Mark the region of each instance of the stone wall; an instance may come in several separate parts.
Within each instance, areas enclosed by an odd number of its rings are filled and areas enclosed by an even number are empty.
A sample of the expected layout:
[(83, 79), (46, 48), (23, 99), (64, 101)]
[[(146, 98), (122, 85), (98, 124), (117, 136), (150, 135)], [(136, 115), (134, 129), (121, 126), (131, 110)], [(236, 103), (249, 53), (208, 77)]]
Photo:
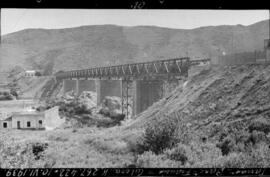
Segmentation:
[(60, 118), (59, 113), (59, 108), (60, 107), (56, 106), (50, 109), (45, 111), (45, 126), (46, 130), (49, 130), (54, 129), (62, 125), (65, 121), (65, 119), (64, 118)]

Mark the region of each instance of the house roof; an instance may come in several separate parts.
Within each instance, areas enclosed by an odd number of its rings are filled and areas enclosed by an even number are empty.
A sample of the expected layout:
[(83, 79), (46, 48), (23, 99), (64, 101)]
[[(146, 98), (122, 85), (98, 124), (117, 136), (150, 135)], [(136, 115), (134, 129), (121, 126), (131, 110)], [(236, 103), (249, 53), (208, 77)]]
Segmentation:
[(24, 115), (31, 116), (40, 115), (44, 115), (44, 112), (13, 112), (12, 115), (15, 116), (13, 115), (19, 116)]
[(34, 112), (30, 111), (26, 111), (22, 112), (13, 112), (12, 115), (15, 116), (13, 115), (20, 116), (26, 116), (24, 115), (31, 116), (40, 115), (44, 115), (44, 112), (40, 112), (32, 111)]
[(4, 119), (0, 120), (3, 121), (12, 121), (12, 117), (10, 117), (12, 116), (8, 117)]
[(37, 71), (35, 70), (27, 70), (24, 72), (29, 73), (33, 73)]
[(9, 117), (4, 120), (5, 121), (12, 121), (12, 117)]
[(0, 112), (0, 120), (4, 120), (11, 116), (11, 114), (9, 113), (4, 112)]

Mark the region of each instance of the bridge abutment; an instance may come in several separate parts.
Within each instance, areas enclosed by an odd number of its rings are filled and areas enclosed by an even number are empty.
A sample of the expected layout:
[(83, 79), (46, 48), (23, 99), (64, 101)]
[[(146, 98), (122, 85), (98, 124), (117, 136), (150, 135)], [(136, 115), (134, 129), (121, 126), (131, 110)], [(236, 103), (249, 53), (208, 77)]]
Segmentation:
[(122, 80), (96, 80), (96, 84), (97, 100), (97, 105), (100, 105), (103, 99), (107, 96), (116, 96), (121, 98), (122, 90)]
[(163, 97), (163, 93), (164, 87), (163, 89), (164, 84), (162, 80), (137, 80), (133, 81), (133, 116), (134, 116), (144, 111), (145, 110), (155, 102), (159, 100)]

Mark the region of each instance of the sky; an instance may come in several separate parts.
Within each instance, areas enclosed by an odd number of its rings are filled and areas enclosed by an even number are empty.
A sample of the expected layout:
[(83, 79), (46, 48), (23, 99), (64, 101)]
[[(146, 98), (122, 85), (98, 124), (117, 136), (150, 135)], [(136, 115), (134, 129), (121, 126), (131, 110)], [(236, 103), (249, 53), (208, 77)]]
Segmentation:
[(112, 24), (124, 26), (152, 25), (156, 26), (181, 29), (191, 29), (203, 26), (232, 25), (240, 24), (243, 25), (249, 25), (264, 20), (269, 19), (269, 10), (179, 10), (155, 10), (145, 9), (141, 10), (127, 9), (53, 9), (2, 9), (1, 14), (1, 31), (2, 35), (29, 28), (43, 28), (47, 29), (66, 28), (88, 25), (93, 25)]

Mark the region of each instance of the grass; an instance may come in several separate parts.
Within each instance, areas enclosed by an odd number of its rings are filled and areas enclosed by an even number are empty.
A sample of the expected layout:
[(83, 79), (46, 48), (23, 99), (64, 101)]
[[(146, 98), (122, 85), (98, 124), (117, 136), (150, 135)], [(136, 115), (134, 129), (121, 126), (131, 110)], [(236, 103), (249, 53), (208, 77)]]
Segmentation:
[[(118, 136), (118, 132), (114, 132), (114, 128), (105, 129), (94, 127), (89, 128), (81, 128), (74, 132), (70, 129), (47, 131), (39, 131), (1, 130), (0, 133), (0, 152), (0, 167), (7, 168), (17, 168), (21, 167), (34, 168), (42, 168), (61, 167), (65, 168), (72, 167), (82, 167), (87, 168), (94, 167), (122, 167), (133, 162), (134, 157), (132, 153), (128, 151), (127, 144), (122, 138), (124, 135)], [(48, 143), (48, 147), (42, 152), (42, 156), (37, 160), (29, 145), (29, 142)], [(20, 154), (20, 152), (28, 152), (24, 154)]]
[[(249, 131), (248, 127), (244, 130), (227, 130), (227, 126), (222, 131), (226, 134), (218, 132), (216, 136), (220, 136), (220, 138), (206, 138), (201, 134), (191, 133), (178, 122), (169, 117), (162, 118), (163, 127), (175, 128), (174, 133), (161, 137), (165, 139), (175, 140), (174, 144), (166, 143), (157, 152), (153, 147), (149, 148), (149, 143), (161, 143), (156, 139), (166, 131), (153, 125), (149, 128), (153, 134), (151, 136), (143, 131), (138, 129), (127, 130), (124, 126), (117, 126), (109, 128), (90, 127), (86, 128), (79, 128), (74, 131), (71, 129), (62, 129), (50, 131), (44, 131), (0, 130), (0, 168), (72, 168), (79, 167), (86, 168), (127, 167), (131, 165), (138, 167), (178, 167), (192, 167), (236, 167), (240, 168), (257, 167), (268, 167), (270, 164), (270, 153), (268, 137), (263, 130), (265, 129)], [(140, 145), (145, 145), (145, 148), (140, 149)], [(175, 126), (169, 126), (173, 121)], [(227, 148), (226, 154), (222, 151)], [(162, 123), (157, 120), (157, 124)]]

